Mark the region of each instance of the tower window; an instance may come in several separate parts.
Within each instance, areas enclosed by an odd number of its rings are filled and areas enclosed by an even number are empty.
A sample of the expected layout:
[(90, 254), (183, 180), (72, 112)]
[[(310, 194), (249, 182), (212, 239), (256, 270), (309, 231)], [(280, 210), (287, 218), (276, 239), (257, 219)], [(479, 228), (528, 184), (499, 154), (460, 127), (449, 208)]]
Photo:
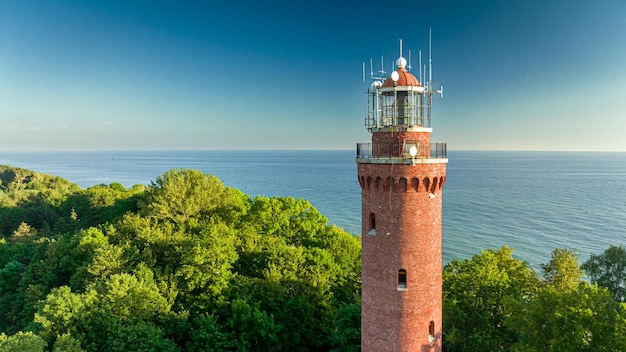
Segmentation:
[(370, 229), (368, 232), (369, 235), (376, 235), (376, 222), (375, 215), (374, 213), (370, 213), (369, 220)]
[(398, 285), (397, 287), (398, 291), (403, 291), (407, 290), (407, 273), (405, 269), (400, 269), (398, 272)]
[(434, 321), (430, 321), (429, 326), (429, 334), (428, 339), (429, 343), (431, 343), (435, 341), (435, 325)]

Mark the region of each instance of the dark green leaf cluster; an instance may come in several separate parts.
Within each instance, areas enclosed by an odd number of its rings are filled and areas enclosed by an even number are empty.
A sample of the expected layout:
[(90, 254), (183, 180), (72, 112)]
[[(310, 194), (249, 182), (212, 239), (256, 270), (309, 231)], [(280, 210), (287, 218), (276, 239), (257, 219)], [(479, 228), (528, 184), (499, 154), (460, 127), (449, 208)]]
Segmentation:
[(626, 301), (626, 248), (623, 246), (615, 246), (611, 245), (604, 253), (592, 255), (589, 260), (581, 266), (586, 272), (592, 283), (596, 283), (600, 286), (608, 289), (612, 293), (615, 300), (622, 302)]
[(360, 342), (360, 240), (332, 225), (308, 201), (287, 197), (259, 197), (251, 199), (240, 191), (225, 186), (216, 177), (193, 170), (171, 170), (160, 176), (149, 187), (137, 186), (127, 190), (119, 184), (103, 185), (82, 189), (64, 180), (20, 169), (1, 167), (0, 214), (2, 235), (0, 239), (0, 333), (0, 349), (4, 351), (16, 346), (38, 351), (302, 351), (356, 350)]

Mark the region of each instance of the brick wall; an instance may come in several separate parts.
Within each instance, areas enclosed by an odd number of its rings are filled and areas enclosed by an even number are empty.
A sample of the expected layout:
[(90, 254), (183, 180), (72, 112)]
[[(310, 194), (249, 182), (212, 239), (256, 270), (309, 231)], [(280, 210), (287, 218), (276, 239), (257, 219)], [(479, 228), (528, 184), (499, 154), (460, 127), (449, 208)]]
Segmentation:
[[(442, 191), (445, 180), (446, 163), (407, 165), (358, 163), (358, 175), (362, 190), (362, 351), (441, 351), (442, 279), (441, 225)], [(406, 289), (398, 289), (398, 274), (401, 269), (406, 270)], [(429, 341), (429, 323), (434, 322), (434, 341)], [(374, 214), (375, 235), (371, 228), (373, 220), (370, 214)], [(388, 135), (374, 133), (381, 138), (392, 138)], [(418, 139), (413, 136), (407, 138)]]

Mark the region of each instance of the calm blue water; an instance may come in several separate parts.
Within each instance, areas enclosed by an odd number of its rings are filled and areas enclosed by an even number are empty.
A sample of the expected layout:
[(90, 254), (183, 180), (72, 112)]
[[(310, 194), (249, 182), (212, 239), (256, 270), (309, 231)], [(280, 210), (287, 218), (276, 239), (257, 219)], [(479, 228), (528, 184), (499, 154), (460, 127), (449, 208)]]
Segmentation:
[[(456, 258), (468, 258), (482, 249), (507, 245), (516, 249), (516, 257), (530, 262), (535, 268), (548, 261), (552, 250), (557, 247), (578, 248), (581, 262), (588, 259), (590, 253), (600, 253), (611, 244), (626, 244), (626, 153), (527, 152), (450, 151), (447, 178), (443, 194), (443, 249), (444, 263)], [(140, 151), (136, 152), (96, 152), (0, 153), (0, 163), (60, 176), (84, 187), (102, 183), (118, 182), (128, 187), (137, 184), (148, 184), (166, 170), (177, 168), (197, 169), (216, 175), (228, 185), (240, 189), (249, 195), (285, 196), (302, 197), (308, 200), (333, 223), (355, 234), (360, 233), (360, 189), (356, 180), (355, 151)]]

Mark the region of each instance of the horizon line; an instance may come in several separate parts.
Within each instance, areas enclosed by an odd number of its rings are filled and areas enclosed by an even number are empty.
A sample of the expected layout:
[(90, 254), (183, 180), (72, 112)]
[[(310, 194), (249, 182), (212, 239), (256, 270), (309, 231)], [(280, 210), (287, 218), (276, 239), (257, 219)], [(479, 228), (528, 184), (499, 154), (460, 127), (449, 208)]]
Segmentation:
[[(287, 151), (352, 151), (356, 148), (258, 148), (254, 149), (250, 148), (174, 148), (170, 149), (148, 148), (127, 149), (64, 149), (44, 150), (40, 149), (24, 150), (6, 150), (0, 149), (0, 153), (71, 153), (94, 152), (189, 152), (212, 151), (239, 151), (243, 152), (260, 151), (272, 152)], [(593, 153), (625, 153), (626, 150), (591, 150), (569, 149), (502, 149), (480, 148), (449, 148), (448, 151), (499, 152), (570, 152)]]

